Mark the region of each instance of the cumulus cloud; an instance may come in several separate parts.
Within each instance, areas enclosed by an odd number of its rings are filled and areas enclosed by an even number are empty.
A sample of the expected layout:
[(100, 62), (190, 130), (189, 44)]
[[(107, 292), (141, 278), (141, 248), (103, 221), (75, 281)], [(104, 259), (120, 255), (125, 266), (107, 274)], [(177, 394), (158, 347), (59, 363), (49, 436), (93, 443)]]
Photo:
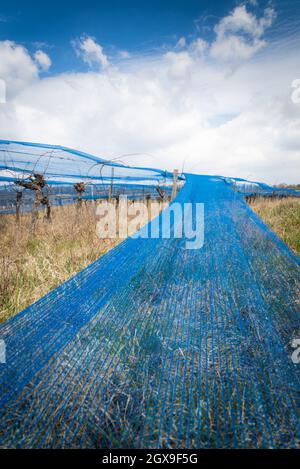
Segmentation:
[(177, 52), (170, 51), (164, 55), (164, 59), (165, 58), (169, 65), (168, 71), (170, 75), (177, 78), (181, 78), (186, 76), (190, 69), (193, 64), (193, 60), (190, 54), (185, 51), (177, 53)]
[(23, 46), (19, 45), (12, 41), (7, 40), (5, 41), (0, 41), (0, 78), (6, 81), (7, 97), (11, 97), (23, 89), (37, 79), (38, 75), (38, 68), (35, 62), (33, 61), (28, 52)]
[(73, 41), (73, 45), (78, 56), (82, 58), (84, 62), (88, 64), (91, 68), (94, 65), (104, 69), (108, 67), (109, 61), (107, 57), (103, 51), (103, 47), (95, 41), (96, 40), (89, 36), (83, 36), (79, 39)]
[(43, 71), (47, 71), (50, 67), (52, 63), (50, 58), (46, 53), (41, 50), (35, 51), (34, 58), (39, 68)]
[[(39, 76), (39, 68), (26, 49), (14, 43), (0, 43), (0, 76), (14, 84), (14, 92), (5, 104), (0, 104), (0, 121), (1, 137), (65, 145), (96, 154), (105, 158), (139, 152), (154, 155), (141, 158), (136, 156), (124, 158), (130, 164), (144, 164), (172, 170), (176, 167), (200, 173), (247, 177), (270, 182), (298, 182), (300, 155), (300, 105), (291, 100), (293, 79), (299, 78), (297, 64), (297, 51), (278, 53), (267, 48), (256, 60), (242, 62), (232, 68), (222, 60), (212, 57), (210, 51), (211, 45), (199, 37), (190, 42), (182, 42), (182, 47), (151, 57), (135, 57), (125, 61), (122, 66), (102, 66), (98, 59), (99, 70), (82, 73), (65, 73), (54, 76)], [(242, 30), (233, 25), (232, 20), (226, 20), (220, 28), (226, 39), (228, 34), (238, 35), (242, 31), (252, 31), (252, 38), (263, 40), (259, 18), (249, 20), (251, 27), (244, 18), (240, 23)], [(88, 46), (84, 50), (95, 50)]]
[(265, 41), (256, 39), (249, 43), (245, 38), (233, 35), (229, 35), (226, 39), (222, 40), (216, 40), (211, 48), (211, 53), (212, 57), (226, 61), (237, 60), (241, 59), (245, 60), (250, 58), (266, 45)]
[(189, 47), (189, 51), (193, 54), (200, 55), (200, 56), (204, 55), (206, 51), (207, 51), (209, 46), (208, 42), (204, 40), (201, 38), (197, 38), (196, 40), (192, 41)]
[(241, 5), (236, 7), (229, 15), (221, 19), (214, 29), (217, 35), (217, 39), (223, 38), (229, 33), (246, 33), (253, 37), (261, 37), (264, 33), (266, 28), (270, 27), (275, 17), (275, 13), (274, 9), (270, 8), (266, 8), (264, 11), (264, 15), (260, 18), (258, 18), (253, 14), (247, 10), (245, 5)]
[(262, 38), (266, 29), (271, 26), (276, 16), (274, 9), (270, 8), (266, 8), (262, 17), (258, 18), (253, 14), (247, 10), (245, 5), (241, 5), (236, 7), (229, 15), (221, 19), (219, 23), (215, 26), (214, 30), (216, 34), (216, 38), (211, 47), (211, 53), (212, 57), (226, 61), (231, 60), (244, 59), (248, 59), (265, 46), (267, 42)]

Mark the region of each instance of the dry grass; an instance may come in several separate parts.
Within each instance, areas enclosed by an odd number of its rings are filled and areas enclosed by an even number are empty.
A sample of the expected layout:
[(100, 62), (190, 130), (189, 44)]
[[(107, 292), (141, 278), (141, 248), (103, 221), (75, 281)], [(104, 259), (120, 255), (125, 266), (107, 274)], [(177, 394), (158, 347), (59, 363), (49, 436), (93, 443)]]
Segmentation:
[[(0, 215), (0, 267), (1, 271), (0, 282), (0, 322), (4, 321), (34, 302), (101, 256), (119, 243), (121, 239), (99, 239), (96, 234), (96, 206), (92, 203), (86, 203), (78, 210), (75, 204), (61, 207), (52, 207), (51, 222), (45, 220), (44, 211), (40, 213), (33, 233), (31, 227), (31, 214), (22, 214), (19, 225), (16, 222), (15, 215)], [(141, 215), (141, 226), (147, 221), (147, 211)], [(153, 210), (153, 216), (159, 214)], [(166, 201), (160, 210), (166, 206)], [(127, 217), (129, 221), (133, 217)]]
[(39, 217), (34, 233), (31, 232), (31, 214), (22, 214), (20, 225), (16, 224), (14, 215), (5, 215), (0, 217), (1, 249), (0, 260), (1, 275), (0, 280), (0, 321), (4, 321), (26, 307), (85, 267), (116, 245), (120, 241), (109, 239), (99, 239), (96, 235), (96, 224), (95, 207), (91, 205), (86, 205), (78, 212), (75, 206), (52, 207), (52, 223), (45, 221), (43, 213), (39, 212)]
[(252, 208), (273, 231), (279, 235), (286, 244), (300, 257), (300, 198), (293, 197), (283, 199), (271, 198), (257, 198), (251, 204)]

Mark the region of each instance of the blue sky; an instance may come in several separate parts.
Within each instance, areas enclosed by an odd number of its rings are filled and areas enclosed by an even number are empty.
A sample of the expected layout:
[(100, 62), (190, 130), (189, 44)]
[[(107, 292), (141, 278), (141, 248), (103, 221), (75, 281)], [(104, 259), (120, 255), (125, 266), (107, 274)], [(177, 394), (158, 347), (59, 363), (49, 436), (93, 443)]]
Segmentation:
[(128, 163), (171, 169), (184, 166), (187, 171), (242, 177), (271, 182), (299, 182), (300, 166), (300, 103), (297, 95), (300, 84), (300, 0), (236, 0), (232, 1), (168, 0), (136, 1), (132, 0), (72, 1), (10, 1), (0, 3), (0, 91), (6, 89), (6, 100), (0, 99), (0, 138), (37, 142), (67, 146), (110, 159), (119, 155), (136, 154), (126, 159)]
[[(22, 44), (32, 52), (41, 46), (50, 53), (55, 60), (49, 73), (53, 74), (59, 72), (69, 70), (84, 70), (84, 65), (76, 56), (70, 46), (70, 42), (84, 33), (93, 37), (105, 47), (108, 53), (113, 56), (117, 50), (125, 50), (137, 54), (155, 54), (159, 49), (174, 45), (181, 36), (191, 39), (200, 34), (204, 39), (211, 39), (214, 25), (240, 2), (233, 0), (226, 1), (176, 0), (75, 0), (71, 1), (61, 0), (44, 1), (36, 0), (10, 0), (1, 2), (0, 11), (0, 40), (10, 39)], [(291, 25), (300, 19), (300, 1), (283, 0), (270, 3), (276, 8), (277, 16), (276, 35), (287, 35)], [(262, 1), (255, 5), (248, 1), (248, 8), (260, 12), (271, 2)], [(272, 31), (266, 31), (266, 36), (272, 36)]]

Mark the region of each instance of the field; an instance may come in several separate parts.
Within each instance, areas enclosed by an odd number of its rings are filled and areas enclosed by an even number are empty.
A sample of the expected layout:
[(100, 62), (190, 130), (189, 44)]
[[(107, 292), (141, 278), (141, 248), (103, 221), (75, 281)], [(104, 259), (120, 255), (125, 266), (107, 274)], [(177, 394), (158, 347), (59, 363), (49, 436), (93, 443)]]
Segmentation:
[(52, 207), (52, 223), (45, 221), (41, 212), (33, 235), (30, 228), (31, 220), (31, 214), (22, 214), (20, 225), (16, 224), (14, 215), (5, 215), (0, 217), (1, 247), (0, 260), (1, 269), (0, 292), (0, 321), (4, 321), (26, 307), (85, 267), (114, 246), (118, 242), (114, 240), (101, 240), (97, 238), (95, 229), (96, 221), (93, 206), (88, 205), (78, 214), (75, 206)]
[[(20, 225), (16, 224), (14, 215), (0, 216), (0, 228), (1, 236), (0, 247), (1, 251), (0, 256), (1, 273), (0, 282), (0, 322), (4, 321), (26, 307), (94, 261), (113, 247), (118, 243), (119, 239), (99, 239), (96, 234), (96, 227), (95, 206), (87, 204), (78, 212), (76, 205), (57, 207), (52, 207), (52, 219), (51, 223), (44, 220), (44, 214), (40, 212), (34, 234), (30, 230), (31, 214), (25, 214), (21, 216)], [(270, 199), (258, 198), (250, 204), (253, 209), (291, 248), (296, 254), (300, 255), (300, 200), (296, 198), (280, 199)]]
[(292, 197), (282, 199), (272, 198), (267, 198), (265, 199), (261, 197), (256, 199), (251, 203), (251, 207), (274, 232), (300, 257), (300, 198)]
[[(76, 205), (68, 205), (60, 207), (51, 207), (51, 222), (45, 220), (44, 213), (40, 211), (37, 222), (33, 233), (31, 227), (31, 213), (23, 214), (20, 219), (20, 224), (16, 223), (15, 215), (0, 215), (0, 231), (1, 235), (0, 246), (0, 266), (1, 270), (0, 285), (0, 322), (4, 321), (31, 304), (87, 266), (119, 243), (121, 239), (99, 239), (96, 233), (96, 206), (90, 203), (85, 203), (79, 211)], [(146, 213), (144, 221), (146, 223)]]
[[(186, 249), (187, 234), (182, 238), (128, 239), (90, 267), (30, 308), (26, 314), (16, 316), (13, 322), (0, 325), (9, 356), (9, 367), (3, 369), (3, 403), (0, 422), (1, 447), (80, 448), (282, 448), (293, 448), (299, 445), (297, 437), (297, 375), (291, 356), (293, 349), (291, 345), (299, 319), (299, 266), (261, 225), (239, 196), (233, 198), (232, 189), (226, 185), (220, 194), (219, 180), (191, 174), (178, 200), (181, 207), (189, 200), (194, 204), (205, 200), (205, 241), (202, 249)], [(40, 218), (35, 235), (30, 234), (30, 215), (24, 216), (19, 231), (13, 216), (2, 228), (14, 231), (15, 241), (8, 244), (9, 230), (2, 250), (6, 259), (19, 260), (21, 250), (14, 247), (24, 235), (28, 245), (37, 237), (40, 242), (39, 249), (31, 253), (31, 262), (39, 253), (43, 242), (52, 243), (57, 223), (60, 227), (61, 243), (71, 238), (73, 243), (81, 236), (83, 244), (91, 241), (95, 231), (94, 208), (82, 205), (81, 213), (74, 207), (54, 210), (52, 224)], [(76, 226), (79, 222), (83, 231), (76, 236)], [(63, 245), (61, 252), (64, 260), (68, 249)], [(100, 249), (97, 238), (95, 250), (98, 256)], [(92, 231), (87, 238), (87, 225)], [(45, 254), (39, 261), (43, 266)], [(90, 216), (84, 223), (81, 218)], [(23, 260), (28, 262), (28, 252)]]

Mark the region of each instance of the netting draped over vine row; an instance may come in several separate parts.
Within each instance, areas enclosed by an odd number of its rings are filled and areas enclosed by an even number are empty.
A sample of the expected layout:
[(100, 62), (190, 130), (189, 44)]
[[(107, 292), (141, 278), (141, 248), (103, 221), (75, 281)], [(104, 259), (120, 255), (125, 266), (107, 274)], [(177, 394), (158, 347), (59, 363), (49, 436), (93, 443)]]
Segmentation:
[(5, 182), (12, 183), (16, 180), (25, 178), (35, 173), (44, 175), (48, 184), (73, 184), (79, 181), (91, 184), (102, 184), (111, 180), (113, 171), (113, 178), (116, 182), (123, 183), (141, 183), (162, 181), (166, 179), (172, 178), (172, 174), (161, 170), (149, 168), (143, 168), (132, 166), (128, 166), (120, 162), (121, 157), (113, 159), (110, 161), (82, 152), (64, 147), (51, 145), (4, 140), (0, 140), (0, 182), (5, 183)]
[(62, 447), (71, 448), (120, 447), (187, 448), (296, 447), (299, 443), (299, 365), (292, 363), (292, 340), (300, 334), (300, 261), (257, 217), (246, 204), (242, 195), (225, 178), (193, 175), (187, 174), (185, 185), (175, 200), (181, 206), (185, 203), (204, 203), (205, 219), (204, 245), (201, 249), (185, 250), (185, 238), (157, 239), (129, 238), (71, 279), (16, 316), (0, 326), (0, 338), (6, 342), (6, 364), (0, 364), (0, 439), (2, 447)]
[[(22, 212), (32, 211), (34, 203), (34, 191), (24, 188), (27, 182), (32, 183), (33, 178), (42, 177), (44, 186), (43, 193), (47, 198), (48, 205), (62, 205), (75, 203), (78, 198), (78, 187), (81, 191), (80, 196), (81, 200), (93, 200), (110, 197), (117, 197), (122, 194), (134, 199), (140, 199), (149, 196), (158, 198), (158, 193), (167, 197), (171, 195), (173, 174), (159, 169), (130, 166), (123, 163), (121, 156), (113, 158), (109, 161), (83, 152), (59, 146), (4, 140), (0, 140), (0, 213), (7, 214), (16, 212), (16, 203)], [(184, 177), (180, 174), (178, 180), (179, 185), (183, 183)], [(125, 160), (131, 155), (122, 155)], [(140, 154), (133, 154), (132, 158)]]
[[(34, 191), (23, 188), (29, 180), (30, 184), (37, 177), (42, 177), (44, 184), (43, 195), (47, 197), (47, 204), (40, 205), (39, 209), (44, 208), (48, 205), (62, 205), (75, 203), (78, 199), (78, 185), (83, 189), (80, 195), (80, 200), (92, 200), (125, 195), (132, 199), (141, 199), (149, 197), (171, 197), (173, 174), (165, 170), (133, 166), (129, 166), (121, 162), (121, 157), (116, 157), (109, 161), (99, 157), (64, 147), (44, 144), (0, 140), (0, 214), (7, 214), (14, 213), (18, 205), (18, 211), (24, 212), (33, 210), (34, 204)], [(274, 188), (262, 183), (247, 181), (241, 178), (227, 178), (223, 180), (237, 191), (249, 196), (262, 194), (283, 196), (292, 195), (299, 196), (300, 192), (286, 188)], [(176, 188), (180, 189), (184, 183), (184, 175), (179, 174)], [(129, 155), (122, 155), (126, 159)], [(134, 154), (130, 156), (137, 156), (140, 154)]]

